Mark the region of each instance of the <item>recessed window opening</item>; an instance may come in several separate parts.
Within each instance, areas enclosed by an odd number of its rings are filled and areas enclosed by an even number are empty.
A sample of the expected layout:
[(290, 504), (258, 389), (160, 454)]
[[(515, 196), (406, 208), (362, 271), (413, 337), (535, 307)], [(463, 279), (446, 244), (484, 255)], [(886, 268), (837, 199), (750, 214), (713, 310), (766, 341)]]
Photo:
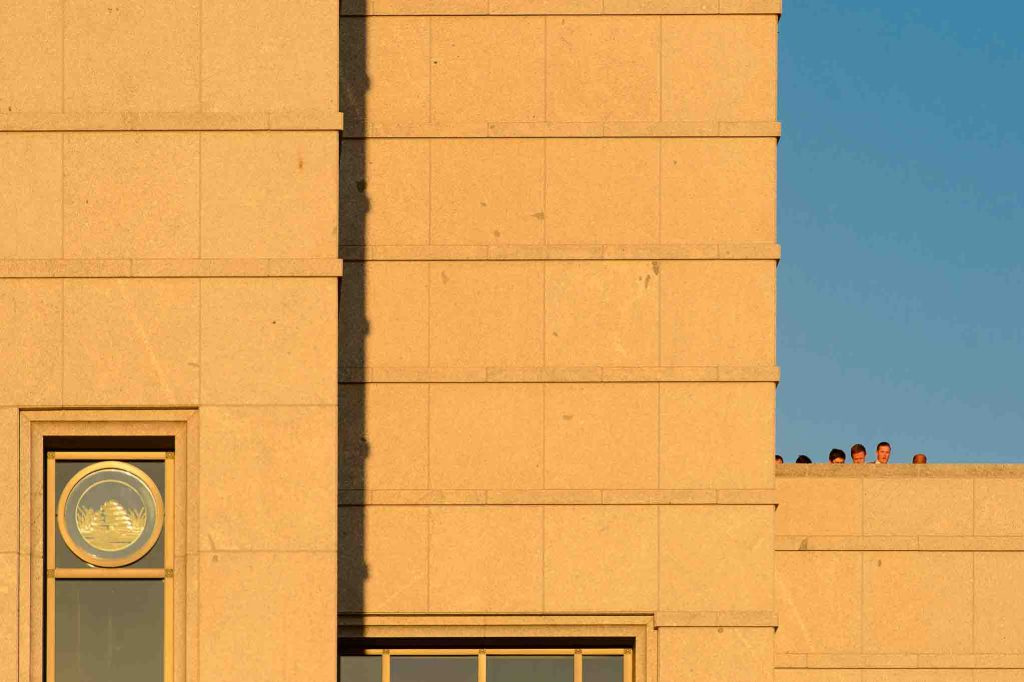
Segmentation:
[(406, 640), (343, 642), (340, 650), (339, 673), (341, 682), (523, 682), (633, 682), (633, 642), (621, 640), (587, 640), (560, 638), (540, 640)]
[(45, 456), (45, 598), (44, 621), (46, 636), (44, 649), (46, 682), (67, 682), (97, 679), (113, 682), (142, 680), (170, 682), (172, 667), (174, 563), (174, 512), (175, 446), (173, 437), (45, 437), (43, 445)]

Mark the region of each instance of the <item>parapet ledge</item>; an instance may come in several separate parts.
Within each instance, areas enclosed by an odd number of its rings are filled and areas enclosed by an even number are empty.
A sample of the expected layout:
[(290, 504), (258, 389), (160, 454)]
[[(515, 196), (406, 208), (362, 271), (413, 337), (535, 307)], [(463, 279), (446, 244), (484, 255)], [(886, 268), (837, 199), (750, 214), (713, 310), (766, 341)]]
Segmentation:
[(901, 464), (882, 465), (867, 464), (863, 465), (845, 464), (841, 465), (825, 464), (776, 464), (776, 477), (781, 478), (1024, 478), (1024, 463), (998, 464)]
[(91, 132), (146, 131), (342, 131), (345, 118), (341, 112), (295, 111), (288, 112), (230, 113), (120, 112), (76, 113), (12, 113), (0, 114), (0, 132)]
[(391, 0), (341, 0), (340, 11), (342, 16), (447, 16), (526, 15), (530, 16), (551, 15), (682, 15), (751, 14), (780, 15), (782, 11), (782, 0), (543, 0), (440, 0), (406, 0), (398, 4)]

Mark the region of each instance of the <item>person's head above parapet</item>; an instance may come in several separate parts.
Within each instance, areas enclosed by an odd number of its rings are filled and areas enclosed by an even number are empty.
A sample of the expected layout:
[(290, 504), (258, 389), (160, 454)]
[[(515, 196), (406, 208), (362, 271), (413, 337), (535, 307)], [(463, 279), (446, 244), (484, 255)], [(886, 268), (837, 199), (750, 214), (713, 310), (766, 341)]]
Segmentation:
[(799, 455), (796, 460), (796, 463), (803, 463), (808, 464), (812, 463), (812, 461), (808, 456), (804, 455)]
[(828, 458), (829, 463), (836, 464), (841, 464), (845, 463), (846, 456), (843, 450), (837, 448), (833, 448), (830, 452)]
[(859, 443), (852, 445), (850, 451), (852, 462), (861, 464), (865, 462), (866, 456), (866, 449), (864, 445)]
[(888, 464), (891, 454), (891, 446), (888, 442), (882, 441), (876, 447), (876, 464)]
[(927, 464), (927, 456), (923, 453), (918, 453), (913, 456), (912, 463), (915, 464)]

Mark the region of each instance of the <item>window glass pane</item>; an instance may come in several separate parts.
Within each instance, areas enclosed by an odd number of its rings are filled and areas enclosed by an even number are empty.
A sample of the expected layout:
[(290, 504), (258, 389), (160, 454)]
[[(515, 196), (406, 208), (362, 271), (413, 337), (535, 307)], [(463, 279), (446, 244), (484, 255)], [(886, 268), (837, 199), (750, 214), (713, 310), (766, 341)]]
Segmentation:
[(583, 682), (623, 682), (623, 656), (598, 656), (583, 656)]
[(378, 656), (358, 655), (341, 655), (340, 660), (340, 682), (380, 682), (382, 678), (382, 657)]
[(487, 682), (573, 682), (573, 656), (505, 656), (488, 654), (487, 659)]
[(164, 586), (161, 580), (57, 580), (55, 586), (55, 682), (146, 682), (163, 680), (163, 622)]
[(391, 682), (477, 682), (477, 656), (401, 656), (391, 655)]

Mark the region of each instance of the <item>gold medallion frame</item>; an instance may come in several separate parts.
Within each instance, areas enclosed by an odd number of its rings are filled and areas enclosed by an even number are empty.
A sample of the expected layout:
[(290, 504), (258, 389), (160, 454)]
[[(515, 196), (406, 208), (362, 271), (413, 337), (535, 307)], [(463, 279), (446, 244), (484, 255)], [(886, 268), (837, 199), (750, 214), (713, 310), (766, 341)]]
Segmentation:
[[(157, 542), (163, 529), (164, 517), (164, 503), (158, 487), (149, 475), (139, 468), (121, 459), (117, 461), (111, 460), (98, 462), (85, 467), (75, 474), (65, 486), (60, 496), (57, 508), (57, 523), (62, 538), (69, 549), (83, 561), (94, 566), (111, 568), (127, 566), (137, 561), (147, 554)], [(73, 540), (68, 531), (65, 517), (67, 500), (77, 484), (91, 473), (111, 469), (127, 472), (138, 478), (149, 491), (155, 505), (156, 517), (153, 529), (148, 539), (133, 552), (123, 557), (115, 559), (105, 559), (93, 554)]]

